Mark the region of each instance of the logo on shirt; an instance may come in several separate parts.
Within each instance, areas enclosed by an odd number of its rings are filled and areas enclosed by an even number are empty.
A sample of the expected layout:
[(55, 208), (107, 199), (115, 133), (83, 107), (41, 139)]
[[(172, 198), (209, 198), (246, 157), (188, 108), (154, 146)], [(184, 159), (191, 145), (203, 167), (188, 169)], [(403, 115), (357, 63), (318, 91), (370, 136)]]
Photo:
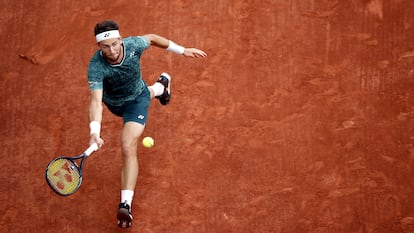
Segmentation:
[(130, 53), (129, 56), (129, 57), (133, 57), (134, 56), (136, 52), (134, 51)]

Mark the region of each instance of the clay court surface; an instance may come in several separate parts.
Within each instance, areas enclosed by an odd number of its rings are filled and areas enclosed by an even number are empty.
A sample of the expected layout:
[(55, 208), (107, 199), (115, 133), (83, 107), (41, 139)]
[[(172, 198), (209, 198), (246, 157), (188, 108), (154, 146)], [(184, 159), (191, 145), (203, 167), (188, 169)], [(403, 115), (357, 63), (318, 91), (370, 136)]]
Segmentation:
[[(146, 1), (68, 1), (0, 0), (0, 51), (0, 146), (1, 150), (0, 203), (0, 232), (60, 232), (225, 233), (229, 232), (240, 233), (406, 233), (414, 230), (414, 0), (255, 0), (205, 1), (176, 0)], [(114, 117), (105, 107), (102, 136), (106, 142), (103, 148), (86, 161), (83, 186), (71, 197), (58, 197), (47, 186), (44, 177), (44, 169), (49, 160), (59, 155), (76, 155), (87, 148), (89, 139), (88, 116), (89, 93), (86, 74), (89, 60), (96, 49), (93, 32), (94, 24), (104, 19), (114, 19), (120, 22), (122, 36), (156, 33), (183, 45), (202, 49), (210, 55), (205, 59), (189, 59), (155, 48), (145, 51), (142, 62), (144, 80), (151, 84), (161, 72), (169, 72), (173, 76), (172, 102), (166, 108), (157, 101), (152, 102), (148, 124), (143, 136), (153, 136), (156, 145), (149, 149), (139, 146), (140, 172), (133, 206), (134, 220), (132, 229), (119, 229), (116, 224), (116, 211), (119, 200), (121, 155), (120, 150), (121, 119)]]

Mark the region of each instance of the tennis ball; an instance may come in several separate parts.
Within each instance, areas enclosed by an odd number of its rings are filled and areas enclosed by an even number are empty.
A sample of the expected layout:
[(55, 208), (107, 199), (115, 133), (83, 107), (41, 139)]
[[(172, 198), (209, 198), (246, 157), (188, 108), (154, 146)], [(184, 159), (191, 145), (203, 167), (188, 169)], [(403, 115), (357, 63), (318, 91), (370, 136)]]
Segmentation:
[(142, 141), (143, 146), (147, 148), (149, 148), (153, 146), (154, 144), (154, 139), (151, 137), (144, 137)]

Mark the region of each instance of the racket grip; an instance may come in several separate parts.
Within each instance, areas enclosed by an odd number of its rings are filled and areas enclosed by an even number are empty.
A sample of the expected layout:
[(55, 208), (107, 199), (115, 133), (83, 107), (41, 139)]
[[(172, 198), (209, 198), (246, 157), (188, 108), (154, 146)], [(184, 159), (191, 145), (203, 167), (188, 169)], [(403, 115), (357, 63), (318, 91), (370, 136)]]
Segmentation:
[(87, 155), (85, 156), (88, 156), (94, 152), (94, 151), (98, 150), (98, 146), (97, 143), (94, 143), (83, 153)]

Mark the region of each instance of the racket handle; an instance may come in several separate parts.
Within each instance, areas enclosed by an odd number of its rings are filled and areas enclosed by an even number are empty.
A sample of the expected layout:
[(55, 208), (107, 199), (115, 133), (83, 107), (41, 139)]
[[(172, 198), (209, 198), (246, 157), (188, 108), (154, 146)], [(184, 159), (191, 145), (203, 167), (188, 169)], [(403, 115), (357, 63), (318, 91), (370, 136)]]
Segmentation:
[(85, 156), (88, 156), (94, 152), (94, 151), (98, 150), (98, 146), (97, 143), (94, 143), (83, 153), (87, 155)]

